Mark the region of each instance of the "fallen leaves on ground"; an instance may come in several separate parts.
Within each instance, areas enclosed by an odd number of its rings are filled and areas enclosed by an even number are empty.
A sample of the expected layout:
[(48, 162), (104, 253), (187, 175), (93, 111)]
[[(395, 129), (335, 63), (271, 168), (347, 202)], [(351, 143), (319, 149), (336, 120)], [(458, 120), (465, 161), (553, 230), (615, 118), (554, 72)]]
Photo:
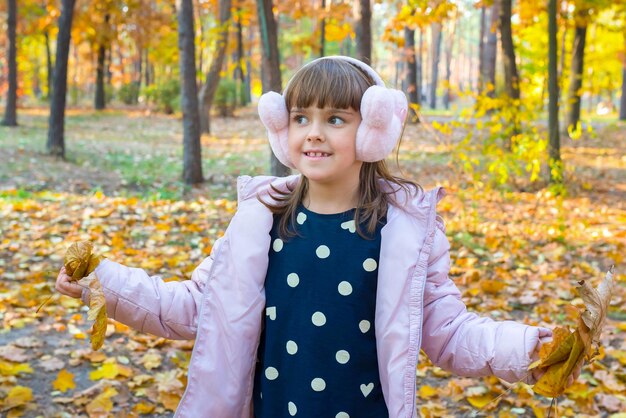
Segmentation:
[[(54, 294), (54, 281), (69, 242), (89, 241), (105, 257), (127, 265), (142, 268), (169, 281), (189, 278), (194, 267), (210, 253), (212, 243), (221, 236), (236, 207), (234, 181), (236, 173), (219, 171), (207, 175), (212, 180), (197, 189), (185, 200), (144, 199), (94, 192), (95, 187), (63, 188), (69, 180), (79, 181), (86, 168), (74, 164), (49, 160), (37, 153), (23, 152), (37, 162), (37, 172), (19, 171), (24, 186), (29, 177), (48, 173), (44, 188), (0, 190), (0, 400), (0, 415), (29, 415), (29, 404), (38, 415), (53, 416), (63, 413), (74, 416), (131, 416), (170, 417), (183, 393), (193, 341), (173, 341), (142, 334), (109, 319), (103, 324), (106, 342), (99, 351), (93, 351), (88, 338), (92, 321), (81, 301)], [(541, 326), (576, 326), (576, 315), (565, 308), (571, 304), (582, 310), (585, 302), (576, 294), (576, 282), (600, 276), (611, 264), (616, 264), (616, 289), (608, 310), (606, 331), (600, 336), (601, 346), (596, 361), (585, 367), (579, 380), (559, 398), (559, 416), (618, 416), (623, 412), (626, 377), (626, 331), (624, 257), (626, 250), (625, 184), (600, 179), (606, 172), (588, 156), (586, 165), (594, 169), (581, 180), (585, 187), (562, 199), (546, 191), (492, 192), (457, 187), (458, 178), (449, 179), (449, 195), (438, 205), (451, 242), (452, 276), (470, 310), (501, 320), (509, 319)], [(531, 386), (518, 384), (509, 391), (497, 378), (473, 379), (456, 377), (432, 365), (422, 354), (417, 372), (418, 412), (425, 417), (462, 416), (477, 411), (471, 402), (482, 405), (485, 416), (547, 417), (549, 401), (533, 393)], [(446, 183), (451, 171), (445, 163), (445, 151), (419, 137), (408, 128), (400, 155), (406, 172), (420, 183)], [(267, 149), (265, 141), (202, 139), (211, 148), (236, 155), (242, 146)], [(7, 395), (15, 387), (30, 388), (33, 399), (23, 404)], [(104, 155), (114, 142), (93, 143)], [(64, 177), (54, 177), (55, 169), (40, 169), (47, 164), (55, 168), (64, 167)], [(38, 315), (34, 310), (51, 294), (55, 295)], [(211, 198), (215, 180), (220, 182), (220, 198)], [(133, 144), (133, 153), (140, 155), (146, 144)], [(73, 374), (74, 388), (69, 387), (70, 379), (62, 371)], [(222, 195), (224, 184), (230, 184), (229, 195)], [(178, 149), (180, 143), (167, 139), (168, 144)], [(605, 147), (608, 137), (602, 137), (601, 146)], [(117, 126), (109, 119), (106, 126)], [(98, 172), (89, 179), (101, 178)], [(43, 190), (54, 184), (57, 189)]]

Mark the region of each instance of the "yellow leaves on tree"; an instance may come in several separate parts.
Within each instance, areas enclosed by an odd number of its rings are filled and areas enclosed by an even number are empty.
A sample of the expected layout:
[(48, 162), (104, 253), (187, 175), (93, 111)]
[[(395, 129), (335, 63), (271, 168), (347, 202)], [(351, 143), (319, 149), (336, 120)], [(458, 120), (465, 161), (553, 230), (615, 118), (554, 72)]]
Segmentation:
[(106, 306), (104, 293), (101, 284), (94, 272), (103, 257), (93, 253), (93, 246), (91, 242), (87, 241), (82, 241), (73, 244), (69, 247), (66, 253), (64, 262), (66, 273), (76, 281), (83, 287), (89, 289), (90, 293), (90, 298), (88, 315), (88, 319), (94, 321), (91, 331), (91, 342), (93, 350), (98, 350), (103, 344), (106, 331), (107, 321)]
[(548, 368), (532, 389), (537, 393), (549, 397), (558, 397), (563, 393), (569, 378), (576, 369), (586, 360), (592, 360), (599, 346), (599, 340), (605, 320), (613, 289), (613, 268), (611, 268), (602, 283), (595, 289), (584, 280), (579, 283), (578, 291), (585, 305), (585, 311), (579, 316), (577, 329), (572, 332), (565, 328), (555, 328), (553, 335), (553, 341), (540, 349), (540, 359), (531, 365), (530, 370), (537, 367)]

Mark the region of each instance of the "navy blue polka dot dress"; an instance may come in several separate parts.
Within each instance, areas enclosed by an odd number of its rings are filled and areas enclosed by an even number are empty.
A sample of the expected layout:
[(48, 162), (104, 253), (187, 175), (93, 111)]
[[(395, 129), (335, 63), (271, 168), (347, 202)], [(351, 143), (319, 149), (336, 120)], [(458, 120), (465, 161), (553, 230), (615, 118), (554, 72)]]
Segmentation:
[(269, 265), (265, 283), (266, 299), (265, 324), (259, 348), (253, 396), (255, 418), (305, 417), (316, 418), (380, 418), (388, 415), (381, 388), (378, 367), (374, 326), (381, 222), (372, 239), (361, 238), (355, 231), (354, 209), (340, 214), (323, 215), (312, 212), (301, 206), (297, 213), (297, 236), (284, 241), (279, 238), (277, 217), (271, 232), (272, 243), (269, 253)]

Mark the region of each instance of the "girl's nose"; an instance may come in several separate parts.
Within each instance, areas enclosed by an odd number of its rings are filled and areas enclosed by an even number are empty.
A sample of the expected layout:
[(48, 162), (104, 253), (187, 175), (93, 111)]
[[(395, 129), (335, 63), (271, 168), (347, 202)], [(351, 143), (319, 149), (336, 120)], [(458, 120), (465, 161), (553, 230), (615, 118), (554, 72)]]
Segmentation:
[(324, 140), (319, 125), (316, 123), (312, 123), (310, 128), (305, 139), (309, 142), (316, 140), (322, 141)]

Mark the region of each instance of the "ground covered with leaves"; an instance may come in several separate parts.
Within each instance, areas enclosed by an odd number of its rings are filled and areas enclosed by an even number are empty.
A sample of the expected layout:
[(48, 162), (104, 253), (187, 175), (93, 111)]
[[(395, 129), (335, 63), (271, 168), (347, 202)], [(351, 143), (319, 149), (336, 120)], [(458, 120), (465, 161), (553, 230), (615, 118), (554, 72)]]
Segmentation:
[[(222, 234), (236, 208), (234, 183), (238, 174), (266, 174), (269, 156), (262, 128), (253, 112), (243, 112), (236, 118), (214, 120), (214, 135), (203, 137), (205, 185), (190, 189), (180, 182), (182, 154), (180, 122), (173, 118), (138, 112), (109, 111), (97, 114), (85, 111), (70, 112), (66, 130), (67, 162), (45, 156), (46, 118), (44, 111), (31, 110), (21, 113), (19, 129), (0, 128), (0, 360), (0, 416), (54, 417), (77, 416), (171, 416), (183, 393), (193, 341), (172, 341), (141, 334), (110, 320), (103, 348), (92, 352), (87, 333), (91, 324), (80, 301), (56, 295), (52, 287), (68, 245), (79, 240), (92, 240), (97, 252), (115, 261), (142, 268), (169, 281), (188, 278), (195, 266), (210, 253), (212, 242)], [(492, 189), (468, 181), (455, 162), (453, 144), (427, 127), (408, 126), (399, 160), (401, 171), (427, 188), (443, 183), (449, 194), (439, 205), (452, 246), (452, 278), (460, 288), (469, 309), (499, 320), (509, 319), (550, 327), (575, 326), (575, 311), (567, 306), (583, 307), (575, 288), (577, 281), (588, 280), (597, 285), (611, 265), (616, 264), (616, 285), (598, 359), (584, 368), (581, 377), (558, 401), (558, 416), (624, 417), (626, 407), (626, 280), (624, 265), (626, 241), (626, 127), (615, 122), (599, 125), (595, 135), (575, 141), (564, 140), (563, 154), (567, 170), (567, 196), (558, 196), (542, 186)], [(547, 417), (551, 400), (534, 394), (529, 386), (519, 383), (509, 387), (495, 378), (475, 379), (455, 377), (434, 366), (424, 356), (418, 368), (418, 408), (424, 417), (454, 416)], [(52, 295), (47, 304), (37, 312), (37, 308)]]

